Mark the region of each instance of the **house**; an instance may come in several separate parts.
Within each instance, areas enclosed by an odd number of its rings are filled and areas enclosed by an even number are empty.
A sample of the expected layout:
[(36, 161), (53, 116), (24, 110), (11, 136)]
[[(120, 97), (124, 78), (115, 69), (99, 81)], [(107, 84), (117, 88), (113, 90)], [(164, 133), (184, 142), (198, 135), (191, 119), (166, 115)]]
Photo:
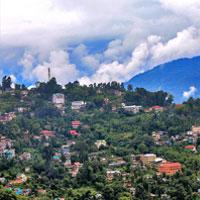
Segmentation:
[(41, 190), (43, 189), (39, 190), (38, 189), (38, 193), (42, 194), (46, 194), (46, 190)]
[(163, 137), (163, 136), (167, 134), (167, 132), (165, 131), (161, 131), (155, 132), (156, 131), (152, 132), (152, 135), (155, 141), (157, 141)]
[(70, 130), (70, 134), (76, 136), (76, 135), (79, 136), (81, 134), (75, 131), (77, 130)]
[(30, 171), (30, 167), (26, 167), (25, 170), (25, 172), (29, 172)]
[(134, 113), (138, 113), (142, 108), (142, 106), (130, 105), (132, 106), (127, 106), (123, 103), (122, 102), (122, 107), (125, 111), (129, 111)]
[(104, 103), (107, 105), (109, 102), (110, 101), (109, 98), (104, 98)]
[(182, 107), (184, 105), (182, 104), (176, 104), (173, 106), (178, 107)]
[(71, 150), (69, 148), (63, 147), (57, 151), (60, 151), (58, 152), (65, 154), (69, 152)]
[(71, 156), (69, 155), (65, 155), (66, 159), (65, 163), (64, 164), (65, 167), (70, 166), (72, 164), (71, 161)]
[(193, 145), (192, 145), (185, 146), (185, 149), (189, 149), (195, 152), (196, 151), (196, 147)]
[(13, 159), (15, 156), (15, 149), (7, 149), (3, 150), (0, 150), (0, 157), (3, 157), (9, 159)]
[(96, 148), (100, 148), (101, 144), (103, 146), (107, 146), (107, 144), (105, 140), (96, 140), (98, 141), (94, 144), (98, 147)]
[(140, 156), (140, 160), (141, 160), (143, 164), (147, 165), (151, 165), (154, 160), (155, 162), (156, 156), (155, 154), (144, 154), (146, 155), (142, 155)]
[(31, 158), (31, 154), (26, 152), (25, 152), (21, 155), (19, 156), (21, 157), (19, 157), (21, 161), (26, 160), (30, 160)]
[(4, 183), (6, 179), (3, 177), (1, 177), (0, 180), (1, 183)]
[(15, 176), (17, 177), (15, 178), (20, 179), (24, 182), (28, 179), (27, 178), (25, 174), (21, 173), (20, 173)]
[(22, 193), (24, 196), (28, 196), (31, 192), (31, 189), (24, 189), (22, 192)]
[(8, 113), (4, 113), (0, 118), (0, 122), (5, 123), (10, 121), (14, 118), (16, 117), (15, 112), (10, 112)]
[(72, 121), (72, 126), (75, 130), (76, 129), (82, 124), (80, 121)]
[(13, 143), (13, 141), (9, 139), (6, 139), (6, 137), (2, 136), (0, 142), (0, 149), (4, 149), (9, 148), (10, 149), (12, 147)]
[(69, 172), (73, 178), (77, 176), (75, 175), (77, 175), (79, 170), (83, 165), (83, 164), (79, 162), (75, 162), (73, 165), (69, 166), (66, 167), (69, 169)]
[(64, 94), (58, 93), (57, 94), (53, 94), (52, 101), (54, 104), (65, 104), (65, 99)]
[(10, 185), (15, 184), (19, 184), (25, 182), (21, 179), (17, 179), (15, 180), (11, 180), (8, 184)]
[(149, 108), (149, 111), (153, 111), (154, 110), (156, 112), (161, 112), (167, 109), (166, 107), (157, 106), (153, 106)]
[(46, 140), (47, 139), (50, 137), (55, 137), (55, 132), (53, 131), (44, 130), (40, 132), (41, 136), (45, 136)]
[(172, 175), (179, 171), (180, 172), (182, 172), (181, 168), (181, 164), (179, 163), (166, 163), (168, 164), (164, 164), (160, 166), (160, 170), (159, 171), (160, 173), (164, 173), (168, 175)]
[(26, 97), (28, 94), (28, 90), (21, 90), (21, 95), (22, 97)]
[(106, 175), (106, 179), (109, 181), (113, 179), (115, 175), (116, 176), (122, 175), (121, 174), (121, 172), (117, 170), (113, 171), (107, 171)]
[(200, 134), (200, 126), (192, 126), (192, 130), (193, 134)]
[(94, 153), (90, 153), (88, 157), (89, 161), (96, 159), (97, 159), (98, 155), (99, 155), (98, 152), (92, 152)]
[(85, 107), (86, 105), (86, 103), (82, 101), (73, 101), (71, 107), (72, 110), (78, 110)]

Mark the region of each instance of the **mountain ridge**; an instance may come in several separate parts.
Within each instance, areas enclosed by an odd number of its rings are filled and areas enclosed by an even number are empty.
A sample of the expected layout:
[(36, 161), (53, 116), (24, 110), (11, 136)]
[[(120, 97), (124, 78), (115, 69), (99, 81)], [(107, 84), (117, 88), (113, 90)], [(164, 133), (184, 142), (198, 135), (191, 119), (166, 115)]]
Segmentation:
[(183, 97), (183, 93), (186, 91), (189, 91), (192, 86), (196, 88), (197, 92), (192, 96), (196, 98), (199, 97), (198, 92), (200, 89), (200, 56), (192, 58), (183, 58), (176, 60), (157, 66), (150, 70), (135, 76), (125, 83), (125, 86), (128, 86), (129, 84), (133, 85), (133, 88), (140, 87), (144, 88), (150, 91), (154, 91), (163, 90), (170, 93), (174, 96), (174, 101), (179, 103), (188, 99)]

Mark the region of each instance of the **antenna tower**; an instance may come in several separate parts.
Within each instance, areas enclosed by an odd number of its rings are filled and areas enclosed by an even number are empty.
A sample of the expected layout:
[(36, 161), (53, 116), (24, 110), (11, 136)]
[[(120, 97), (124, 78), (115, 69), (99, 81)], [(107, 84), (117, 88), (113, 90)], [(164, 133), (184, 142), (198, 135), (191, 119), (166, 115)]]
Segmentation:
[(48, 69), (48, 81), (50, 81), (51, 77), (51, 72), (49, 67)]

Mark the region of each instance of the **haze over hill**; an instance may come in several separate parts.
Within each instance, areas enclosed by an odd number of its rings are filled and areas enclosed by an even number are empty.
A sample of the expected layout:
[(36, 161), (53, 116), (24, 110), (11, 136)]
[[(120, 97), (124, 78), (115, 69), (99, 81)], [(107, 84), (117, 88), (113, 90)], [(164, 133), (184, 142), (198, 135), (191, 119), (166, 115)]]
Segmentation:
[(196, 98), (199, 97), (200, 85), (200, 57), (195, 57), (191, 59), (184, 58), (186, 59), (181, 59), (177, 60), (157, 66), (153, 69), (138, 75), (132, 78), (127, 82), (125, 83), (126, 87), (128, 84), (132, 84), (134, 88), (138, 87), (142, 87), (148, 90), (152, 91), (163, 90), (170, 93), (174, 96), (174, 101), (177, 102), (181, 102), (187, 100), (188, 97), (192, 96)]

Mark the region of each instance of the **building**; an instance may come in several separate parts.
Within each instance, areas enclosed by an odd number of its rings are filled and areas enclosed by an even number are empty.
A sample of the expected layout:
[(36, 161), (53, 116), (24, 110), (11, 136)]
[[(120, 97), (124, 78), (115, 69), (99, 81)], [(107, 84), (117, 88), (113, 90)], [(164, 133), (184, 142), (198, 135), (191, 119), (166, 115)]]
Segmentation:
[(156, 131), (152, 132), (152, 135), (155, 141), (157, 141), (165, 135), (168, 133), (166, 131), (162, 131), (154, 132)]
[(71, 107), (72, 110), (78, 110), (85, 107), (86, 105), (86, 103), (82, 101), (73, 101)]
[(196, 147), (193, 145), (189, 145), (185, 147), (185, 149), (189, 149), (195, 152), (196, 151)]
[(164, 164), (160, 166), (160, 170), (159, 171), (160, 173), (164, 173), (168, 175), (172, 175), (179, 171), (180, 172), (182, 172), (181, 168), (181, 164), (179, 163), (166, 163), (168, 164)]
[(122, 108), (126, 111), (130, 111), (134, 113), (138, 113), (142, 108), (142, 106), (138, 106), (134, 105), (130, 106), (126, 106), (123, 102), (122, 104)]
[(113, 171), (107, 171), (106, 175), (106, 179), (109, 181), (113, 179), (115, 175), (116, 176), (120, 176), (121, 174), (121, 172), (117, 170)]
[(193, 134), (199, 134), (200, 132), (200, 126), (192, 126), (192, 130)]
[(20, 155), (19, 159), (22, 161), (23, 160), (30, 160), (31, 158), (31, 154), (26, 152), (25, 152), (21, 155)]
[(107, 146), (107, 144), (105, 140), (96, 140), (98, 141), (94, 144), (98, 147), (96, 148), (100, 148), (101, 144), (103, 146)]
[(142, 155), (140, 156), (140, 160), (141, 160), (143, 164), (147, 165), (151, 165), (154, 160), (155, 162), (156, 156), (155, 154), (144, 154), (146, 155)]
[(72, 126), (75, 130), (76, 129), (82, 124), (80, 121), (72, 121)]
[(40, 132), (41, 136), (45, 136), (46, 140), (47, 139), (50, 137), (55, 137), (55, 132), (53, 131), (44, 130)]
[(76, 136), (76, 135), (80, 135), (81, 134), (75, 131), (77, 130), (70, 130), (70, 134)]
[(153, 111), (154, 110), (156, 112), (161, 112), (167, 109), (166, 107), (157, 106), (153, 106), (149, 108), (149, 111)]
[(3, 150), (0, 150), (0, 157), (3, 157), (9, 159), (13, 159), (15, 156), (15, 149), (7, 149)]
[(57, 94), (53, 94), (52, 101), (54, 104), (65, 104), (65, 99), (64, 94), (58, 93)]
[(26, 175), (22, 173), (20, 173), (16, 175), (17, 180), (18, 179), (22, 179), (22, 180), (24, 183), (27, 179)]

